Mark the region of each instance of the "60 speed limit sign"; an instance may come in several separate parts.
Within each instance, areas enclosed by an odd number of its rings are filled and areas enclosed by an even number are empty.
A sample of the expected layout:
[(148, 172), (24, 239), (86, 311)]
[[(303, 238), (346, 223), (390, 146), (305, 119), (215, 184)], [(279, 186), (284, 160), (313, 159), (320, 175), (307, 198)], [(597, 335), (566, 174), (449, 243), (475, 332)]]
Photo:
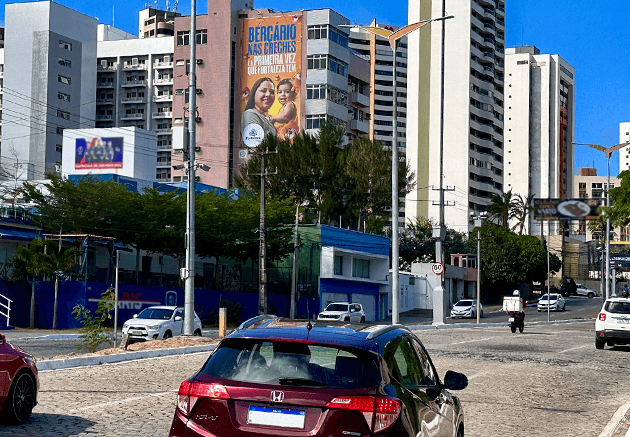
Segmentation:
[(431, 268), (433, 273), (437, 275), (441, 275), (444, 271), (444, 266), (443, 264), (439, 262), (436, 262), (432, 264)]

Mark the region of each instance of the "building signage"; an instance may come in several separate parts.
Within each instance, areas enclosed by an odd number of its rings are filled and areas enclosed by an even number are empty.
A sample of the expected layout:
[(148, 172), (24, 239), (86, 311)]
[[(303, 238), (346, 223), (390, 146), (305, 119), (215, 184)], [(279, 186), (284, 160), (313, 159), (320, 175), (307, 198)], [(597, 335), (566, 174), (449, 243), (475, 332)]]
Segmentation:
[(293, 15), (243, 19), (241, 93), (241, 137), (247, 125), (256, 124), (262, 126), (265, 135), (276, 135), (283, 139), (291, 139), (300, 132), (304, 112), (301, 103), (303, 95), (301, 79), (302, 67), (302, 14)]
[(594, 220), (599, 218), (598, 208), (600, 207), (600, 199), (534, 199), (534, 218), (537, 220)]
[(82, 138), (76, 139), (75, 162), (75, 169), (102, 169), (123, 168), (123, 137), (112, 138), (100, 137), (95, 137), (90, 140)]

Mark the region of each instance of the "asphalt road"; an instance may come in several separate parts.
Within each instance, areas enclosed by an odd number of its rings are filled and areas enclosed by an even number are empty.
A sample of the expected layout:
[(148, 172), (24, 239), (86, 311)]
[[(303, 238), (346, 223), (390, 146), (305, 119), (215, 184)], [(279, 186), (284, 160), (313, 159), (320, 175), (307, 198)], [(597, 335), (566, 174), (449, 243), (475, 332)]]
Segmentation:
[[(463, 404), (466, 416), (466, 436), (487, 437), (553, 436), (598, 437), (622, 437), (626, 435), (630, 424), (627, 413), (630, 407), (630, 347), (594, 349), (594, 320), (576, 322), (526, 325), (524, 333), (513, 334), (503, 326), (491, 326), (454, 329), (435, 329), (416, 331), (432, 357), (439, 374), (443, 376), (448, 369), (466, 373), (470, 382), (468, 388), (457, 393)], [(197, 370), (207, 357), (207, 353), (135, 361), (121, 364), (42, 372), (40, 376), (41, 399), (29, 423), (18, 427), (0, 427), (0, 436), (129, 436), (146, 436), (167, 435), (172, 418), (178, 385)]]

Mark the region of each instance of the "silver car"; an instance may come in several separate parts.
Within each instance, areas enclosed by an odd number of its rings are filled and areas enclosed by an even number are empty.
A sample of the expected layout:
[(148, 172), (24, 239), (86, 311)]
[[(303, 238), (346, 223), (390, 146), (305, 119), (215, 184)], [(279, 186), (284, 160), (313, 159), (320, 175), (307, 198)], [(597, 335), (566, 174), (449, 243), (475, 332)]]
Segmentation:
[(592, 289), (588, 288), (581, 284), (577, 284), (577, 288), (576, 291), (577, 295), (587, 296), (588, 298), (592, 298), (598, 295), (597, 291), (596, 291)]
[[(477, 311), (477, 299), (464, 299), (466, 300), (461, 300), (456, 303), (451, 310), (451, 318), (475, 318)], [(480, 303), (479, 307), (480, 317), (483, 317), (483, 307)]]
[[(157, 339), (166, 339), (183, 334), (183, 330), (184, 308), (173, 306), (153, 306), (144, 309), (140, 313), (135, 315), (124, 323), (122, 332), (129, 335), (130, 338), (135, 341), (143, 341)], [(202, 325), (199, 317), (195, 313), (193, 324), (193, 334), (197, 336), (202, 336)]]

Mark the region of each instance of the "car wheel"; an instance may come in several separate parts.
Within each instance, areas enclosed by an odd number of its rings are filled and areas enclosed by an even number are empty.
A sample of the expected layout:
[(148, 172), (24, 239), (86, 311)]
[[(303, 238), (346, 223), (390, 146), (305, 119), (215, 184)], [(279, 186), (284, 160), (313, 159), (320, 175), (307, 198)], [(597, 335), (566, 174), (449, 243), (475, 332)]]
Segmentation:
[(594, 296), (595, 295), (591, 292), (589, 292), (587, 296), (589, 298), (593, 298)]
[(603, 349), (605, 345), (605, 341), (601, 340), (596, 338), (595, 343), (596, 350), (597, 349)]
[(539, 309), (536, 311), (541, 312), (541, 310)]
[(360, 322), (361, 323), (365, 323), (365, 317), (361, 317)]
[(172, 335), (171, 331), (168, 330), (164, 333), (163, 338), (164, 340), (168, 339), (172, 337)]
[(34, 407), (35, 401), (35, 384), (32, 376), (25, 372), (17, 376), (12, 385), (4, 406), (4, 413), (9, 422), (16, 424), (22, 424), (28, 420)]
[(193, 335), (196, 336), (202, 336), (202, 331), (200, 329), (196, 329), (198, 330), (195, 330)]
[(350, 322), (350, 321), (349, 317), (345, 317), (347, 318), (344, 318), (345, 323), (346, 322)]

